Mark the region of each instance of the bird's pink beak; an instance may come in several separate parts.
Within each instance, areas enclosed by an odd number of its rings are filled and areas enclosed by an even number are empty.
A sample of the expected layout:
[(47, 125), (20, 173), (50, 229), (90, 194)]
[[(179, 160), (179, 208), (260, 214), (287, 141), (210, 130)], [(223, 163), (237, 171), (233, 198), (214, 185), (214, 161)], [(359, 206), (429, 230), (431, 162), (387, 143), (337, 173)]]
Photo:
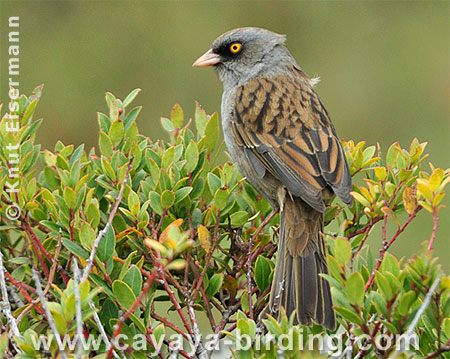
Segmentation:
[(195, 67), (213, 66), (221, 62), (221, 57), (213, 52), (211, 48), (204, 54), (195, 61), (192, 66)]

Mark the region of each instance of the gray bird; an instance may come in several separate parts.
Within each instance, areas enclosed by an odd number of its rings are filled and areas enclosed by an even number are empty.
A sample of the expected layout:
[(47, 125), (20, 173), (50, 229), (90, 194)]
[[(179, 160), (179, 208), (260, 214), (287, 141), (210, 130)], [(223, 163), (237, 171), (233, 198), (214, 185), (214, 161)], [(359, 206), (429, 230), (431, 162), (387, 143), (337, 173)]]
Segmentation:
[(289, 315), (296, 310), (296, 322), (309, 326), (313, 321), (331, 330), (336, 326), (329, 283), (318, 274), (327, 272), (326, 247), (323, 235), (323, 212), (335, 194), (348, 205), (353, 204), (351, 178), (344, 152), (326, 109), (312, 86), (312, 81), (301, 69), (285, 46), (285, 36), (264, 29), (248, 27), (232, 30), (218, 37), (207, 52), (196, 61), (192, 66), (214, 66), (223, 84), (223, 91), (221, 111), (224, 136), (230, 155), (244, 177), (275, 208), (281, 209), (281, 231), (275, 272), (272, 285), (268, 311), (272, 312), (281, 305)]

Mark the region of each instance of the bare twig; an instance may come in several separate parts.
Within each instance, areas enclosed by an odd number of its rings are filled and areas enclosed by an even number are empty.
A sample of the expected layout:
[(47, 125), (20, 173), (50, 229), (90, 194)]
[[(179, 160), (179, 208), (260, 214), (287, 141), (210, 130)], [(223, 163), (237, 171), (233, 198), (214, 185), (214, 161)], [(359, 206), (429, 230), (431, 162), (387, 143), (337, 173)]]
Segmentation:
[[(7, 289), (12, 301), (15, 303), (18, 308), (24, 307), (26, 305), (18, 295), (17, 290), (15, 286), (11, 285), (12, 286), (8, 286)], [(18, 320), (17, 322), (19, 322)]]
[(74, 279), (74, 296), (75, 300), (76, 318), (76, 328), (77, 334), (76, 332), (77, 340), (77, 359), (82, 359), (82, 347), (83, 325), (81, 309), (81, 299), (79, 287), (80, 281), (80, 272), (78, 266), (78, 261), (75, 255), (72, 262)]
[(170, 355), (168, 359), (178, 359), (179, 349), (177, 348), (171, 348), (169, 345), (169, 349)]
[(209, 349), (207, 354), (210, 359), (220, 338), (220, 335), (222, 331), (228, 323), (230, 318), (240, 307), (240, 303), (238, 303), (234, 305), (229, 307), (223, 312), (223, 316), (222, 319), (216, 328), (214, 337), (212, 342), (208, 345), (210, 349)]
[(98, 246), (102, 238), (105, 236), (112, 224), (113, 219), (117, 211), (124, 194), (124, 192), (132, 166), (132, 162), (134, 158), (133, 154), (129, 160), (129, 162), (125, 176), (117, 198), (108, 217), (107, 223), (103, 229), (99, 233), (94, 242), (91, 253), (84, 269), (81, 281), (87, 280), (90, 272), (92, 268)]
[[(377, 317), (377, 314), (373, 314), (367, 323), (366, 326), (369, 327), (369, 325), (373, 323)], [(360, 349), (358, 353), (357, 354), (354, 359), (360, 359), (364, 355), (365, 351), (364, 349)], [(374, 330), (372, 334), (372, 336), (373, 338), (376, 333), (376, 330)], [(372, 337), (371, 340), (373, 340)]]
[[(33, 300), (26, 290), (25, 285), (24, 283), (19, 282), (12, 277), (5, 269), (5, 272), (8, 279), (13, 285), (16, 289), (17, 288), (20, 292), (30, 304), (30, 305), (25, 308), (19, 315), (16, 322), (19, 323), (22, 319), (31, 309), (35, 308), (37, 312), (43, 315), (45, 315), (44, 311), (41, 307), (37, 305), (38, 301), (37, 300)], [(35, 293), (36, 289), (29, 287), (31, 288), (27, 288), (34, 293)]]
[[(105, 343), (106, 347), (109, 350), (111, 348), (111, 344), (101, 321), (96, 311), (94, 311), (93, 316), (93, 318), (100, 332), (100, 334), (102, 338)], [(117, 359), (121, 359), (114, 349), (111, 354)], [(95, 304), (91, 301), (90, 303), (89, 301), (89, 306), (94, 310), (96, 309)]]
[(252, 256), (251, 256), (253, 248), (253, 241), (252, 237), (250, 237), (248, 245), (249, 245), (248, 253), (247, 268), (247, 274), (246, 272), (247, 280), (248, 299), (249, 311), (249, 315), (250, 319), (254, 319), (253, 311), (252, 296), (252, 275), (251, 277), (252, 271)]
[[(2, 296), (2, 304), (3, 312), (7, 319), (10, 328), (13, 335), (18, 337), (23, 338), (18, 329), (16, 321), (11, 312), (11, 308), (8, 295), (4, 274), (3, 257), (2, 253), (0, 251), (0, 284)], [(17, 348), (15, 344), (13, 343), (15, 349), (18, 353), (22, 352)]]
[(34, 280), (36, 284), (36, 292), (38, 296), (46, 315), (49, 326), (54, 336), (56, 342), (58, 346), (60, 354), (63, 359), (67, 359), (67, 355), (65, 351), (59, 334), (54, 320), (52, 315), (47, 304), (44, 294), (43, 295), (41, 284), (38, 273), (33, 266), (32, 271), (33, 280)]
[[(211, 307), (211, 302), (216, 306), (219, 311), (222, 311), (222, 309), (214, 300), (214, 298), (209, 298), (207, 297), (205, 289), (203, 285), (200, 289), (205, 306), (206, 310), (206, 313), (210, 323), (212, 329), (213, 329), (214, 332), (216, 328), (216, 326), (214, 318)], [(194, 263), (190, 260), (189, 256), (184, 256), (188, 258), (186, 266), (186, 269), (188, 265), (189, 265), (193, 272), (196, 280), (197, 279), (198, 280), (200, 276), (198, 269), (195, 263)], [(184, 286), (181, 290), (185, 297), (189, 297), (188, 293), (187, 292), (187, 286)]]
[(193, 328), (192, 327), (193, 331), (192, 339), (194, 342), (194, 346), (196, 350), (196, 356), (200, 359), (209, 359), (208, 356), (206, 349), (203, 346), (201, 338), (202, 338), (201, 334), (196, 318), (193, 305), (195, 304), (191, 301), (187, 301), (187, 305), (189, 316), (191, 320)]

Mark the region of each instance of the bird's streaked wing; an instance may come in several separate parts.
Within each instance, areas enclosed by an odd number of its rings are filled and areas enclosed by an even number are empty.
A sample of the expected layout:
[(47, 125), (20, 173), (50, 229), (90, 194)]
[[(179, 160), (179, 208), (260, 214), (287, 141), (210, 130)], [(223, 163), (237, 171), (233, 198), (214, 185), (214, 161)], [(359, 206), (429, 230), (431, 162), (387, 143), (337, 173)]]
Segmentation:
[(264, 171), (268, 171), (282, 182), (292, 195), (299, 197), (315, 209), (321, 212), (325, 210), (321, 192), (328, 184), (346, 204), (352, 204), (351, 189), (351, 179), (343, 149), (336, 135), (328, 114), (321, 101), (306, 79), (297, 74), (291, 77), (257, 78), (238, 88), (236, 96), (236, 104), (231, 128), (238, 145), (244, 148), (250, 161), (258, 174), (264, 175)]

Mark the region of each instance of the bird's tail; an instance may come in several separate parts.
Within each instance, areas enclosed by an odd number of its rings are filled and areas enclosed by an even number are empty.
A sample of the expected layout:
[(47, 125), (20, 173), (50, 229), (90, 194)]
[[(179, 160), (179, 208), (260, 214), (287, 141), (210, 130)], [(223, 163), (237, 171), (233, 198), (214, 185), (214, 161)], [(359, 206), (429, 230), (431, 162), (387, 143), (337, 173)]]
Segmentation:
[(288, 317), (295, 309), (296, 313), (295, 322), (310, 326), (313, 321), (331, 330), (335, 329), (335, 318), (329, 284), (327, 280), (318, 275), (322, 273), (328, 274), (326, 260), (326, 249), (323, 234), (323, 215), (298, 198), (292, 198), (287, 194), (281, 213), (281, 231), (276, 266), (271, 291), (269, 308), (285, 308)]

